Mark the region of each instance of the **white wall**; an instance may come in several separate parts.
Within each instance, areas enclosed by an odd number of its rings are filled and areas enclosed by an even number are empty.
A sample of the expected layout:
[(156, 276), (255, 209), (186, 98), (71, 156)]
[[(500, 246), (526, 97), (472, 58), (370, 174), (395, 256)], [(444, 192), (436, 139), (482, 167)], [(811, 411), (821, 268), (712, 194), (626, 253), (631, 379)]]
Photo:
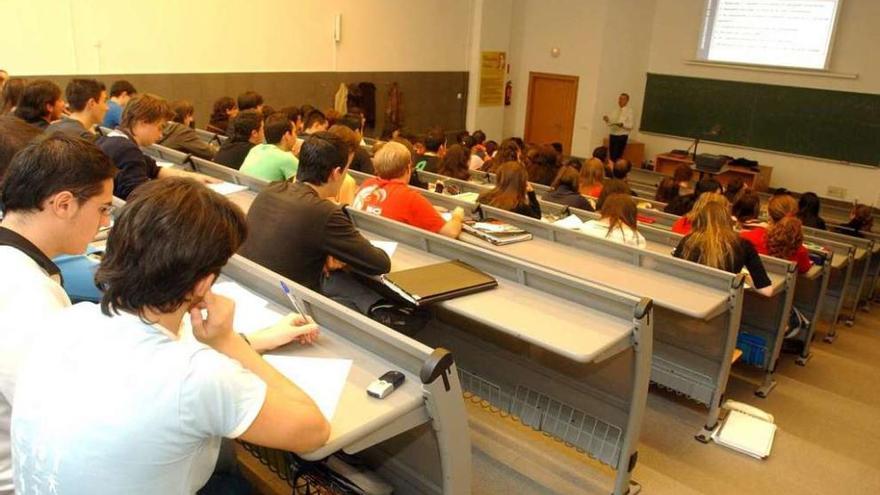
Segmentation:
[(469, 93), (467, 128), (471, 130), (482, 129), (490, 139), (500, 140), (504, 134), (503, 128), (505, 111), (505, 106), (479, 106), (479, 96), (481, 51), (502, 51), (510, 55), (511, 25), (513, 14), (514, 0), (475, 0), (473, 24), (470, 68)]
[[(468, 46), (467, 31), (473, 0), (420, 0), (406, 3), (396, 0), (251, 0), (245, 1), (186, 0), (0, 0), (4, 20), (0, 35), (0, 64), (12, 74), (45, 75), (83, 74), (320, 71), (465, 71), (468, 67)], [(335, 14), (342, 13), (342, 41), (337, 46), (331, 38)]]
[[(830, 69), (835, 72), (858, 73), (859, 77), (854, 80), (687, 65), (683, 62), (694, 58), (699, 34), (699, 22), (705, 0), (657, 0), (651, 39), (648, 71), (657, 73), (868, 93), (880, 93), (880, 64), (877, 52), (880, 47), (880, 30), (876, 29), (880, 16), (880, 0), (845, 0), (839, 21)], [(841, 164), (829, 161), (789, 156), (776, 153), (704, 144), (700, 145), (701, 151), (748, 157), (773, 167), (772, 185), (800, 191), (811, 190), (826, 196), (829, 185), (847, 189), (846, 199), (880, 203), (880, 170)], [(652, 155), (674, 148), (685, 148), (690, 141), (641, 134), (638, 138), (646, 143), (648, 155)]]

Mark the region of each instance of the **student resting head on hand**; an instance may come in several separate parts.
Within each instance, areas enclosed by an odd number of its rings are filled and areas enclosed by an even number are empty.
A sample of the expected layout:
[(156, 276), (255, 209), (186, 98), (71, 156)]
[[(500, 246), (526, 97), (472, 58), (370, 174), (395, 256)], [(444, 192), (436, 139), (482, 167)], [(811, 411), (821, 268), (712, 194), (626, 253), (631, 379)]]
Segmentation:
[(496, 170), (496, 184), (494, 188), (480, 194), (477, 201), (482, 204), (532, 217), (537, 219), (541, 219), (541, 208), (534, 191), (529, 182), (529, 177), (525, 166), (518, 162), (507, 162), (500, 165)]

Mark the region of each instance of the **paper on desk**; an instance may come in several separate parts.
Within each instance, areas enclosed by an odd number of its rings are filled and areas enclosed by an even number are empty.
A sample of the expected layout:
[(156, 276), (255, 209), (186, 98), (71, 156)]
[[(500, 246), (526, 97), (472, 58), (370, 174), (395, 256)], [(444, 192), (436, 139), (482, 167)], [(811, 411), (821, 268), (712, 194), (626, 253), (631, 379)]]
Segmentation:
[(397, 248), (398, 244), (397, 242), (387, 241), (372, 240), (370, 241), (373, 246), (383, 250), (387, 254), (389, 258), (392, 258)]
[(169, 168), (174, 167), (174, 163), (166, 161), (159, 160), (155, 160), (157, 166), (162, 167), (162, 168), (169, 167)]
[(244, 185), (240, 185), (227, 182), (219, 182), (221, 183), (208, 184), (207, 186), (214, 191), (224, 195), (230, 195), (239, 192), (244, 191), (248, 189), (248, 187)]
[(312, 398), (328, 421), (332, 420), (339, 402), (351, 368), (352, 360), (346, 359), (318, 358), (270, 355), (264, 355), (264, 359), (277, 370), (292, 381)]
[(214, 285), (212, 289), (214, 293), (222, 295), (236, 301), (233, 325), (234, 331), (248, 334), (269, 327), (277, 323), (283, 318), (284, 314), (278, 312), (267, 307), (268, 303), (265, 299), (250, 292), (235, 282), (222, 282)]
[(568, 216), (553, 223), (553, 225), (568, 229), (578, 229), (583, 223), (578, 216), (572, 214)]
[(480, 194), (476, 192), (463, 192), (465, 193), (461, 193), (451, 196), (460, 200), (470, 202), (476, 202)]
[(268, 305), (267, 301), (261, 297), (249, 291), (237, 283), (231, 281), (227, 281), (214, 284), (211, 290), (215, 293), (234, 300), (237, 305), (244, 305), (264, 307)]

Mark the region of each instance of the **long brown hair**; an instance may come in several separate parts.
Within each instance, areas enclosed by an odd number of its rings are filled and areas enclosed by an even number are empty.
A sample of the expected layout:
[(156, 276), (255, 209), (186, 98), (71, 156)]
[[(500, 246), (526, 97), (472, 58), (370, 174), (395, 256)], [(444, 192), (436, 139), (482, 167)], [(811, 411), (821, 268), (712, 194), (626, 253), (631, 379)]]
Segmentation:
[(467, 181), (470, 177), (469, 168), (470, 150), (458, 144), (448, 147), (445, 154), (441, 159), (437, 171), (441, 175)]
[(617, 179), (610, 179), (605, 181), (602, 191), (599, 196), (596, 203), (597, 203), (596, 207), (601, 210), (608, 196), (619, 193), (631, 195), (631, 191), (628, 185), (625, 181)]
[(491, 190), (480, 194), (478, 202), (509, 211), (513, 210), (522, 205), (527, 204), (527, 191), (528, 176), (526, 169), (520, 162), (510, 161), (500, 165), (496, 171), (496, 186)]
[(570, 165), (563, 165), (560, 169), (550, 186), (552, 190), (556, 191), (562, 185), (566, 185), (572, 192), (578, 192), (579, 178), (578, 170), (574, 167)]
[(708, 266), (728, 271), (734, 264), (734, 254), (738, 248), (739, 238), (733, 228), (733, 223), (728, 208), (722, 202), (709, 202), (696, 214), (691, 233), (685, 238), (682, 250), (683, 258)]
[(601, 209), (601, 219), (608, 219), (609, 227), (607, 237), (615, 228), (619, 229), (625, 234), (624, 226), (637, 232), (637, 207), (635, 202), (630, 194), (616, 193), (608, 196), (605, 200)]
[(605, 170), (602, 161), (596, 158), (591, 158), (581, 167), (580, 174), (580, 191), (583, 193), (587, 192), (587, 189), (591, 188), (596, 185), (602, 185), (605, 178)]
[(798, 202), (790, 195), (780, 195), (771, 197), (768, 204), (768, 214), (770, 218), (766, 239), (768, 252), (771, 256), (787, 259), (792, 259), (803, 242), (802, 223), (796, 216), (798, 209)]

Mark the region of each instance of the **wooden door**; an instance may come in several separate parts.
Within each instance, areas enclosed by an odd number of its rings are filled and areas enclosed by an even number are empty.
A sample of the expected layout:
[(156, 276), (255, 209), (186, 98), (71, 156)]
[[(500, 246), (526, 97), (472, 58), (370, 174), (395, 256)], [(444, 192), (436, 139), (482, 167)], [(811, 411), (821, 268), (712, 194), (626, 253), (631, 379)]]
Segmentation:
[(578, 77), (565, 75), (530, 72), (524, 139), (528, 142), (547, 144), (554, 142), (562, 143), (565, 155), (571, 154), (571, 146), (574, 124), (574, 119), (577, 101)]

